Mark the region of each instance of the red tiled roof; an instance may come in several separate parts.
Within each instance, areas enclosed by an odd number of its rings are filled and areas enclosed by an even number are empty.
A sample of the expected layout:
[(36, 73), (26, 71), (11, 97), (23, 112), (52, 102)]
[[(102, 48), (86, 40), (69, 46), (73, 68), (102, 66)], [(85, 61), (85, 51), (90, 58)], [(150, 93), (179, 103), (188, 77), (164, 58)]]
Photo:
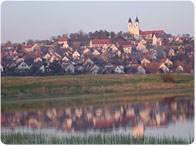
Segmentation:
[(60, 38), (59, 37), (58, 42), (60, 42), (68, 41), (68, 38), (66, 37), (62, 37), (64, 38)]
[(153, 58), (153, 55), (143, 55), (143, 60), (144, 58), (149, 59)]
[(16, 65), (17, 68), (23, 61), (22, 61), (18, 63)]
[(119, 46), (130, 45), (132, 45), (131, 42), (121, 41), (119, 42), (117, 42)]
[(163, 58), (159, 61), (161, 62), (165, 62), (167, 59), (168, 58)]
[(17, 53), (18, 54), (14, 55), (20, 57), (23, 56), (23, 53)]
[(32, 48), (34, 46), (32, 45), (22, 45), (22, 48), (27, 49), (28, 48)]
[(138, 61), (133, 61), (130, 63), (134, 64), (138, 64)]
[(111, 39), (94, 39), (90, 41), (93, 43), (91, 44), (111, 44)]
[(4, 47), (8, 48), (13, 47), (13, 45), (5, 45)]
[(155, 33), (156, 34), (163, 34), (165, 32), (162, 30), (154, 30), (150, 31), (142, 31), (141, 30), (140, 35), (147, 35)]

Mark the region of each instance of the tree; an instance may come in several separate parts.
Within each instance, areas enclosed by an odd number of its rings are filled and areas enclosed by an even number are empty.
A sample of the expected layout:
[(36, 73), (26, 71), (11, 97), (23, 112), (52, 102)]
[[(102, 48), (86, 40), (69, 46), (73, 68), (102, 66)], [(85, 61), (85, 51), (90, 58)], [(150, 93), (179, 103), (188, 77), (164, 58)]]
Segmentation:
[(53, 74), (57, 74), (56, 75), (61, 73), (61, 67), (60, 63), (57, 63), (59, 62), (55, 60), (55, 61), (50, 64), (50, 66), (49, 66)]
[(70, 36), (69, 36), (71, 41), (73, 41), (77, 40), (77, 34), (73, 33), (71, 33)]
[(117, 36), (116, 35), (115, 32), (110, 32), (110, 38), (113, 39)]
[(27, 45), (33, 45), (34, 43), (35, 42), (31, 39), (30, 39), (26, 41), (27, 43)]
[(119, 33), (118, 31), (117, 37), (118, 39), (122, 39), (123, 38), (123, 34), (121, 30)]
[(67, 32), (66, 34), (63, 34), (62, 37), (68, 37), (68, 36)]
[(6, 43), (6, 45), (11, 45), (12, 43), (9, 39)]

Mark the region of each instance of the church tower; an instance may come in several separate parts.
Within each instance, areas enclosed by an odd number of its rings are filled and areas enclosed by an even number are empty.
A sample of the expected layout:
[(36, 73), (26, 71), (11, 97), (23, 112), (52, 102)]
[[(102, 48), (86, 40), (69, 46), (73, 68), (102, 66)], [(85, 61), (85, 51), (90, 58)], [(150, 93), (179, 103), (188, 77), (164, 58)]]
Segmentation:
[(128, 32), (136, 37), (140, 36), (139, 35), (139, 20), (136, 16), (135, 23), (133, 26), (131, 18), (129, 18), (128, 23)]
[(139, 21), (138, 17), (136, 17), (135, 22), (134, 31), (134, 35), (139, 36)]
[(131, 18), (129, 18), (128, 23), (128, 32), (131, 33), (132, 33), (132, 22)]

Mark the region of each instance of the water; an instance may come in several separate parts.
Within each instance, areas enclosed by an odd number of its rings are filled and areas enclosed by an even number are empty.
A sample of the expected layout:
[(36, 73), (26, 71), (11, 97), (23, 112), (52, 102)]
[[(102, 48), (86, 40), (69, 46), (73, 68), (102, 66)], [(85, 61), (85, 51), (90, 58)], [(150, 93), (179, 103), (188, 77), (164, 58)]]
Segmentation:
[(22, 111), (18, 111), (12, 112), (3, 110), (1, 115), (1, 119), (2, 132), (16, 132), (39, 133), (44, 133), (50, 135), (54, 135), (59, 137), (63, 136), (78, 135), (107, 134), (124, 134), (152, 136), (173, 136), (183, 138), (187, 138), (194, 137), (194, 99), (183, 99), (179, 100), (171, 99), (166, 99), (162, 101), (135, 103), (128, 103), (112, 105), (89, 106), (77, 107), (47, 107), (40, 109)]

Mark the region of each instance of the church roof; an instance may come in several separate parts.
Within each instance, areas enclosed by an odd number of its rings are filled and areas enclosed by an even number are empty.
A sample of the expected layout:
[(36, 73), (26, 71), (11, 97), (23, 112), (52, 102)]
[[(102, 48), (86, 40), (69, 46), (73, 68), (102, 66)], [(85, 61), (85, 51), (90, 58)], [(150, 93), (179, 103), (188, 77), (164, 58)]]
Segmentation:
[(129, 18), (128, 22), (131, 22), (132, 24), (132, 21), (130, 17)]
[(138, 16), (137, 18), (136, 16), (135, 22), (139, 22)]
[(155, 34), (163, 34), (165, 32), (162, 30), (153, 30), (151, 31), (142, 31), (141, 30), (140, 35), (144, 35)]

